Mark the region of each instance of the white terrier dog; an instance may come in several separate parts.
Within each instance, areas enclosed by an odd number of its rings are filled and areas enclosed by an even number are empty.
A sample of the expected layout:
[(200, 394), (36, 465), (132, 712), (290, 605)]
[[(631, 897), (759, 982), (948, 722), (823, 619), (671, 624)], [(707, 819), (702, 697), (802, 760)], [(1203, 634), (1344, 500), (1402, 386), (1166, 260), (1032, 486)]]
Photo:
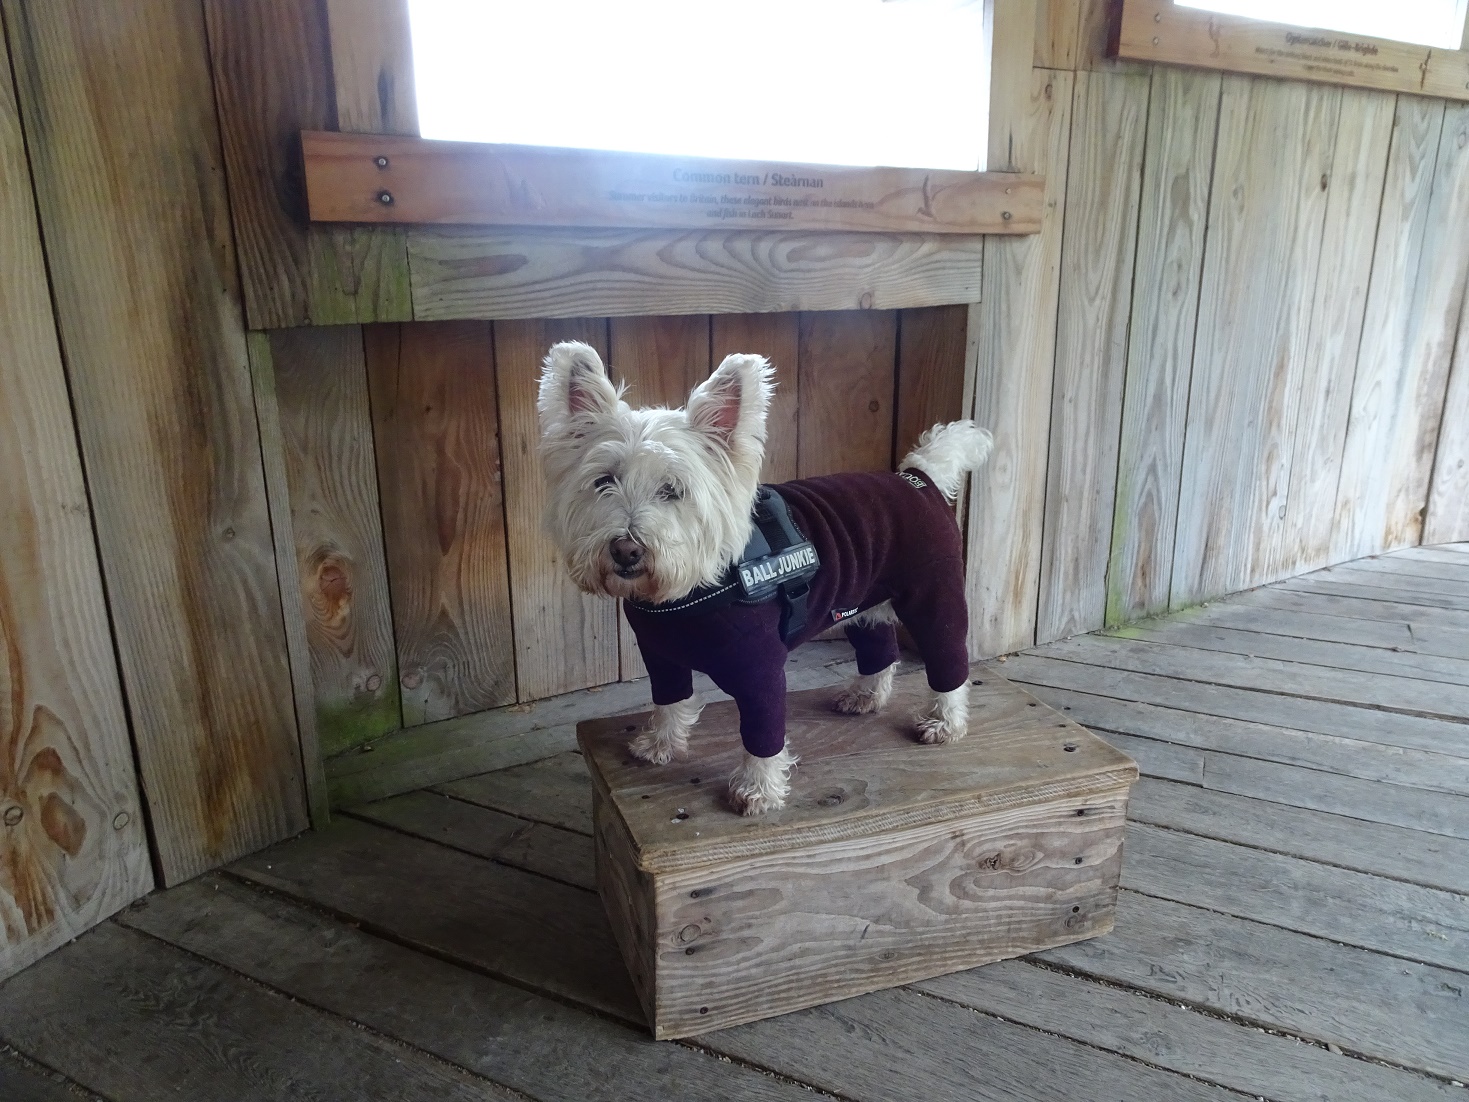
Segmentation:
[(968, 658), (962, 539), (950, 508), (966, 474), (982, 465), (991, 447), (991, 434), (968, 420), (932, 427), (894, 473), (843, 474), (760, 487), (766, 420), (772, 387), (770, 365), (758, 355), (730, 355), (691, 395), (685, 409), (632, 409), (613, 385), (595, 349), (570, 341), (551, 347), (540, 383), (541, 454), (550, 490), (546, 525), (579, 588), (621, 599), (649, 672), (655, 707), (649, 727), (630, 744), (634, 756), (661, 765), (682, 753), (703, 705), (692, 689), (692, 669), (706, 673), (738, 703), (745, 758), (730, 780), (731, 803), (745, 815), (781, 809), (788, 794), (794, 758), (784, 744), (785, 662), (788, 651), (835, 623), (846, 623), (860, 671), (833, 702), (838, 711), (854, 714), (879, 711), (890, 697), (898, 654), (895, 624), (901, 619), (923, 655), (934, 699), (916, 724), (921, 742), (940, 743), (960, 739), (966, 731)]

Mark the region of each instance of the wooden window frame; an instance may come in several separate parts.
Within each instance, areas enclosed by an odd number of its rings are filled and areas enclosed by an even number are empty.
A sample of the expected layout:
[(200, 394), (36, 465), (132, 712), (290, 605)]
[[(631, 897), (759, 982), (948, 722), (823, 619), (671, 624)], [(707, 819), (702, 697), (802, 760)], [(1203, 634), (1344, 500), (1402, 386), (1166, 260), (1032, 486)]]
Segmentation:
[(1121, 17), (1109, 52), (1121, 59), (1187, 66), (1469, 101), (1469, 29), (1460, 50), (1448, 50), (1410, 43), (1228, 15), (1179, 6), (1171, 0), (1122, 0)]

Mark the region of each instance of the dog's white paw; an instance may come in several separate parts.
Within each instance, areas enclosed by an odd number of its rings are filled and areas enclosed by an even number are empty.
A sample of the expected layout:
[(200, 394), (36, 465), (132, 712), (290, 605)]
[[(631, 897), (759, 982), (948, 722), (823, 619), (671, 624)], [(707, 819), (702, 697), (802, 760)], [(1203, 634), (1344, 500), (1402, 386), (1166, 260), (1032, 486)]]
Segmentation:
[(918, 720), (917, 727), (920, 742), (931, 745), (953, 742), (963, 738), (967, 732), (968, 708), (968, 686), (964, 685), (947, 693), (936, 693), (930, 707)]
[(655, 706), (648, 728), (629, 742), (629, 751), (634, 757), (655, 765), (665, 765), (675, 758), (684, 756), (687, 752), (689, 733), (698, 718), (703, 706), (700, 697), (696, 694), (683, 701), (670, 705)]
[(729, 782), (729, 796), (734, 809), (743, 815), (752, 816), (782, 809), (790, 790), (790, 772), (799, 760), (786, 747), (778, 754), (769, 758), (760, 758), (746, 752), (741, 765), (737, 767)]
[(836, 711), (851, 715), (875, 713), (885, 707), (891, 697), (895, 667), (891, 666), (879, 673), (871, 675), (858, 675), (846, 684), (834, 699), (833, 706)]

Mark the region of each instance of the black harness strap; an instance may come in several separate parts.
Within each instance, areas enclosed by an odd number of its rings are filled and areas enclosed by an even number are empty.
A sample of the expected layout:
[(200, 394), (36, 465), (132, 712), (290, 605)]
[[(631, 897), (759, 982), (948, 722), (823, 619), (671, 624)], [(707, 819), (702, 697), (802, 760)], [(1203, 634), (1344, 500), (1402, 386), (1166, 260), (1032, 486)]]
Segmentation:
[(803, 536), (790, 515), (787, 503), (772, 486), (760, 486), (751, 516), (755, 526), (738, 562), (731, 564), (716, 584), (699, 587), (678, 601), (658, 604), (630, 599), (626, 603), (642, 612), (672, 616), (701, 614), (734, 603), (753, 605), (779, 598), (781, 602), (780, 637), (788, 645), (806, 626), (810, 582), (821, 565), (814, 546)]

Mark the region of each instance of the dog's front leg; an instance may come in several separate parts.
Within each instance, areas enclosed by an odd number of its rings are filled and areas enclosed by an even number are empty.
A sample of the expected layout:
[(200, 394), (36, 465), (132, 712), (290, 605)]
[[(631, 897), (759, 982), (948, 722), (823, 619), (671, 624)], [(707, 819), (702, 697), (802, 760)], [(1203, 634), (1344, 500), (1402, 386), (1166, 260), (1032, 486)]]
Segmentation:
[(782, 647), (770, 649), (777, 657), (741, 669), (740, 674), (726, 689), (734, 697), (740, 712), (741, 737), (745, 753), (729, 780), (729, 800), (736, 811), (749, 816), (779, 810), (784, 806), (790, 790), (790, 773), (798, 760), (785, 744), (785, 716), (786, 684), (784, 666), (785, 651)]
[(667, 705), (655, 705), (649, 726), (630, 743), (630, 751), (634, 757), (658, 765), (666, 764), (676, 757), (683, 757), (687, 751), (689, 732), (697, 721), (704, 705), (697, 692), (686, 699)]

